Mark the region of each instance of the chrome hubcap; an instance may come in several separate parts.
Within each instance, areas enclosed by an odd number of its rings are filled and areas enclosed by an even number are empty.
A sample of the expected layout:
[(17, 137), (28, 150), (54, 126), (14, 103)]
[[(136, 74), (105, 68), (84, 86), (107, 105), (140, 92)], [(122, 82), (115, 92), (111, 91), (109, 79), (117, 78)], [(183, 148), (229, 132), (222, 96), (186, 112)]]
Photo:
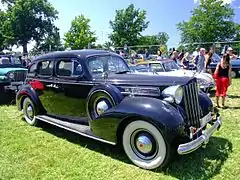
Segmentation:
[(34, 114), (33, 109), (31, 105), (28, 105), (26, 110), (27, 114), (27, 115), (29, 118), (33, 118)]
[(158, 146), (157, 142), (153, 136), (149, 132), (144, 130), (145, 129), (139, 129), (134, 132), (133, 133), (130, 138), (131, 144), (132, 149), (136, 155), (142, 159), (147, 160), (153, 159), (156, 155), (158, 151)]
[(109, 109), (109, 108), (106, 102), (104, 101), (100, 101), (97, 105), (96, 110), (98, 115), (100, 115), (105, 112), (105, 111)]
[(151, 152), (152, 150), (152, 142), (147, 136), (143, 135), (144, 136), (139, 136), (136, 141), (136, 146), (137, 150), (144, 154), (147, 154)]

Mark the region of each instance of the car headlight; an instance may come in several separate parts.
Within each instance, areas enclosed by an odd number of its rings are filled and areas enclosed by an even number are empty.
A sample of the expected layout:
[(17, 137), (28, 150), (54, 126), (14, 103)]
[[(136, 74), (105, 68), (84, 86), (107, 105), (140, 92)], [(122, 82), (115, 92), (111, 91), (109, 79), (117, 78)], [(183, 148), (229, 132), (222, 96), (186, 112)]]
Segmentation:
[(167, 87), (167, 88), (163, 90), (162, 94), (164, 98), (164, 100), (165, 100), (171, 103), (174, 102), (177, 104), (180, 104), (182, 100), (183, 96), (183, 88), (179, 85), (175, 85), (177, 86), (173, 86)]
[(10, 79), (14, 79), (14, 73), (9, 73), (8, 76)]
[(152, 96), (159, 97), (161, 93), (160, 94), (160, 89), (157, 87), (148, 87), (138, 86), (136, 87), (120, 87), (122, 90), (122, 94), (133, 95), (141, 95)]

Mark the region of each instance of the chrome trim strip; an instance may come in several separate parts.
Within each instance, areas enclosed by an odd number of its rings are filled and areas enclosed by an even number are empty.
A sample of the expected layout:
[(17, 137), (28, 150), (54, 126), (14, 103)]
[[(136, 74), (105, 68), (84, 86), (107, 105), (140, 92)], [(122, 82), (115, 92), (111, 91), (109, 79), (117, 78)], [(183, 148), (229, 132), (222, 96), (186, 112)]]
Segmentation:
[(41, 117), (37, 116), (36, 117), (36, 118), (47, 123), (51, 124), (56, 126), (67, 130), (81, 135), (92, 139), (106, 143), (113, 145), (117, 145), (116, 144), (115, 142), (112, 142), (99, 138), (83, 133), (72, 129), (61, 125), (47, 120)]
[(211, 127), (211, 128), (204, 130), (201, 136), (194, 140), (184, 144), (180, 144), (178, 147), (177, 152), (181, 155), (188, 154), (196, 150), (203, 145), (208, 143), (209, 139), (214, 132), (220, 128), (222, 124), (222, 120), (220, 116), (219, 116), (216, 121)]

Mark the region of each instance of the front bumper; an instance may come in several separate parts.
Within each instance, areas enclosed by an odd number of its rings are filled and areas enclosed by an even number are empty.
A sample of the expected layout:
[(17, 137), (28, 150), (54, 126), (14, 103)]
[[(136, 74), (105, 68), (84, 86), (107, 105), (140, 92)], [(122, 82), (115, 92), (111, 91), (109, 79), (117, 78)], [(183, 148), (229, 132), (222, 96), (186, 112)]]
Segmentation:
[(221, 127), (222, 121), (221, 117), (219, 115), (216, 120), (211, 127), (203, 131), (202, 130), (202, 135), (197, 138), (194, 140), (184, 144), (180, 144), (177, 150), (178, 154), (182, 155), (191, 153), (192, 152), (196, 150), (202, 146), (202, 145), (206, 145), (208, 143), (209, 139), (215, 131), (219, 129)]
[(11, 85), (6, 86), (4, 87), (5, 91), (18, 91), (20, 89), (24, 82), (20, 81), (18, 82), (11, 82)]

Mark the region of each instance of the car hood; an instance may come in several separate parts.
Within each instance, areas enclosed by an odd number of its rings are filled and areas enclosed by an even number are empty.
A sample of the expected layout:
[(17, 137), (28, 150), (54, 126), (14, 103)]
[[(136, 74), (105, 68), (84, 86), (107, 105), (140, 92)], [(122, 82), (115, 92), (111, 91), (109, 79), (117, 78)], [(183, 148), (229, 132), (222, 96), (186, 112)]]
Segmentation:
[(178, 85), (182, 85), (187, 84), (191, 79), (192, 81), (193, 77), (187, 77), (170, 76), (166, 75), (162, 76), (155, 74), (157, 75), (153, 75), (153, 72), (151, 75), (131, 73), (126, 73), (128, 74), (109, 74), (107, 78), (105, 80), (104, 78), (99, 76), (94, 79), (95, 82), (100, 83), (106, 82), (111, 84), (120, 85), (133, 85), (152, 86), (165, 86)]
[(0, 68), (0, 75), (4, 75), (11, 71), (26, 71), (28, 70), (24, 68), (10, 67), (8, 68)]
[[(203, 79), (209, 82), (210, 82), (214, 81), (211, 75), (207, 73), (195, 73), (194, 71), (188, 70), (175, 70), (177, 71), (163, 72), (157, 72), (157, 74), (163, 76), (184, 77), (196, 77), (198, 79)], [(134, 72), (137, 74), (153, 75), (155, 73), (151, 72)]]

